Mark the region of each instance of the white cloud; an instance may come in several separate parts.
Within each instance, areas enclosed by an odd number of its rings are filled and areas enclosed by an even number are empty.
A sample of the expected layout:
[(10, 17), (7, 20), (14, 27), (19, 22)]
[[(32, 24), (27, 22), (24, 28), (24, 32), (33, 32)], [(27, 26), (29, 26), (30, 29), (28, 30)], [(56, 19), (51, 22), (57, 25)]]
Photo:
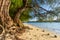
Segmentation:
[(36, 18), (29, 19), (29, 21), (37, 21), (38, 19), (38, 17), (34, 17)]
[(56, 18), (55, 16), (53, 20), (57, 20), (57, 16)]

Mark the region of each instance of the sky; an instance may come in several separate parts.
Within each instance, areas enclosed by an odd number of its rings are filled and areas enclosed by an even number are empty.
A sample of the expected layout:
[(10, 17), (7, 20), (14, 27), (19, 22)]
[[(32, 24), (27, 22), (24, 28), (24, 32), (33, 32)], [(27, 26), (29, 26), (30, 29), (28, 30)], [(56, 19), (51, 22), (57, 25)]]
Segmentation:
[[(32, 18), (33, 19), (29, 19), (29, 21), (37, 21), (38, 19), (36, 16), (35, 18), (34, 15), (33, 11), (30, 15), (34, 17)], [(50, 6), (46, 5), (41, 5), (41, 7), (45, 8), (47, 10), (51, 10)]]
[[(52, 10), (52, 9), (51, 5), (49, 5), (46, 3), (42, 5), (40, 5), (40, 6), (45, 9), (49, 11)], [(34, 17), (34, 13), (32, 11), (32, 14), (31, 14), (33, 17), (32, 19), (29, 19), (29, 21), (37, 21), (39, 19), (36, 17)], [(53, 4), (54, 7), (53, 8), (58, 7), (60, 7), (60, 1)], [(56, 20), (57, 18), (58, 17), (54, 17), (53, 20)], [(43, 10), (42, 12), (44, 12)], [(39, 2), (38, 1), (38, 3), (39, 3)], [(41, 12), (41, 11), (40, 10), (40, 12)]]
[(38, 19), (38, 17), (34, 17), (34, 18), (28, 20), (31, 21), (37, 21)]

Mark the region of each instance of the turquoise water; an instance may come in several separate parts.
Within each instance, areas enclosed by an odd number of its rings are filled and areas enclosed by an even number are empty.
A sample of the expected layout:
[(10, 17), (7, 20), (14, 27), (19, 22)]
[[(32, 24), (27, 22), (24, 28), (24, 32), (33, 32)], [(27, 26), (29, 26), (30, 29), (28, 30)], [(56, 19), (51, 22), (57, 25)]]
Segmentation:
[(53, 31), (60, 34), (60, 22), (29, 22), (31, 23), (27, 23), (33, 25), (37, 27), (44, 28), (42, 29), (47, 29), (51, 31)]

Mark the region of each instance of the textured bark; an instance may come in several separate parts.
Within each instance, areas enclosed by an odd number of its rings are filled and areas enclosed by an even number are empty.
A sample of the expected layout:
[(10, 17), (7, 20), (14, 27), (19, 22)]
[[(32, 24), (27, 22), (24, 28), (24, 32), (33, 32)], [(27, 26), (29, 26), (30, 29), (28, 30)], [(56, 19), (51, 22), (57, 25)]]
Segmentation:
[(0, 5), (0, 20), (2, 25), (6, 27), (11, 27), (9, 26), (13, 25), (13, 21), (9, 15), (9, 10), (10, 4), (10, 0), (0, 0), (1, 5), (0, 3), (1, 7)]
[(23, 0), (23, 6), (17, 9), (16, 13), (15, 11), (14, 22), (18, 24), (17, 25), (21, 27), (21, 28), (24, 27), (24, 26), (21, 20), (19, 19), (22, 12), (26, 10), (24, 9), (26, 9), (28, 4), (28, 0)]
[(15, 15), (14, 17), (14, 21), (20, 28), (24, 27), (24, 26), (21, 20), (19, 19), (22, 11), (21, 9), (19, 10), (18, 11)]
[[(6, 35), (9, 34), (8, 36), (10, 37), (11, 36), (12, 37), (11, 34), (15, 35), (13, 36), (13, 37), (15, 40), (18, 40), (14, 38), (16, 37), (14, 37), (15, 36), (16, 36), (17, 33), (20, 32), (21, 28), (20, 30), (20, 27), (23, 28), (24, 26), (22, 22), (21, 21), (20, 19), (19, 21), (20, 14), (23, 10), (22, 8), (20, 12), (20, 9), (15, 15), (14, 20), (10, 17), (9, 13), (9, 9), (11, 2), (10, 4), (10, 0), (0, 0), (0, 25), (3, 27), (1, 28), (5, 30), (3, 35), (2, 40), (5, 40), (6, 40)], [(18, 25), (13, 25), (15, 24), (19, 24), (19, 26), (21, 27), (16, 26)], [(5, 38), (5, 39), (4, 39), (4, 38)], [(12, 40), (13, 40), (13, 39), (12, 39)]]
[[(4, 34), (2, 33), (3, 35), (2, 35), (2, 38), (0, 38), (0, 40), (6, 40), (7, 37), (6, 36), (9, 31), (8, 28), (12, 27), (13, 24), (13, 21), (9, 15), (9, 8), (11, 3), (10, 3), (10, 0), (0, 0), (0, 25), (2, 25), (2, 29), (5, 29), (3, 30), (4, 31)], [(1, 30), (1, 29), (0, 29)], [(0, 35), (1, 35), (1, 34)], [(1, 36), (0, 36), (1, 37)]]

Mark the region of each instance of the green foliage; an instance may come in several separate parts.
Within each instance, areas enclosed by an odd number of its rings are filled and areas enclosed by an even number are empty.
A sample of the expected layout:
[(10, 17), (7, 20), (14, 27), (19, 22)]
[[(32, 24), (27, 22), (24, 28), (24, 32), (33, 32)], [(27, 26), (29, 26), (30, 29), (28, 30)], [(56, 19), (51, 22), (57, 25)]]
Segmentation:
[(33, 3), (32, 2), (32, 0), (28, 0), (29, 4)]
[(12, 17), (17, 8), (22, 6), (23, 4), (22, 0), (11, 0), (10, 12), (10, 14)]
[(28, 7), (21, 15), (20, 19), (23, 21), (28, 21), (29, 17), (30, 19), (31, 17), (29, 14), (31, 11)]
[[(15, 9), (22, 7), (23, 5), (23, 0), (11, 0), (10, 12), (10, 15), (13, 19), (13, 16), (17, 10)], [(30, 18), (32, 17), (29, 15), (29, 12), (32, 11), (28, 8), (29, 9), (25, 9), (27, 10), (25, 11), (21, 14), (20, 18), (22, 21), (26, 20), (26, 21)], [(31, 0), (29, 0), (29, 3), (31, 3)]]

